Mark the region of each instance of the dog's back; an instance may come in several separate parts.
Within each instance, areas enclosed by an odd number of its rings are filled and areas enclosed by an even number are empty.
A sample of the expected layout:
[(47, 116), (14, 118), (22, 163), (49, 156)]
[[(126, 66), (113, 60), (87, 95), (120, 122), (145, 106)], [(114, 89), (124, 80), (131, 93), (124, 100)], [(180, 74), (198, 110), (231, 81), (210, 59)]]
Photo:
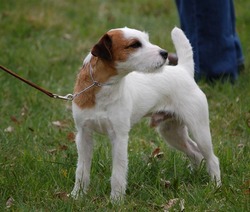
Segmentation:
[(126, 83), (124, 84), (125, 88), (123, 89), (127, 94), (126, 101), (128, 101), (128, 95), (131, 99), (131, 100), (137, 107), (132, 108), (137, 110), (132, 110), (131, 119), (131, 124), (136, 123), (140, 119), (146, 114), (150, 114), (156, 111), (163, 111), (167, 110), (171, 113), (175, 113), (177, 108), (180, 103), (179, 99), (177, 102), (176, 100), (179, 96), (181, 101), (181, 96), (189, 96), (191, 90), (197, 90), (197, 92), (200, 92), (194, 80), (194, 65), (192, 48), (190, 43), (183, 32), (183, 31), (176, 27), (172, 30), (171, 35), (178, 57), (178, 66), (165, 66), (154, 73), (148, 74), (141, 73), (136, 71), (129, 74), (125, 77)]

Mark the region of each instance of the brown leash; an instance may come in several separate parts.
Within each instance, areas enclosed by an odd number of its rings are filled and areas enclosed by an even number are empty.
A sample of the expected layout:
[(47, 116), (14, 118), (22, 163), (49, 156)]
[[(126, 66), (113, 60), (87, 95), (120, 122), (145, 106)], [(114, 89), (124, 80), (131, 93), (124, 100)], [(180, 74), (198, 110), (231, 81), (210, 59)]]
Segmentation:
[(66, 100), (70, 100), (71, 102), (74, 98), (74, 95), (70, 94), (64, 95), (66, 96), (62, 96), (55, 94), (54, 94), (35, 84), (34, 83), (27, 80), (21, 77), (12, 71), (0, 65), (0, 68), (9, 74), (15, 77), (23, 82), (40, 91), (48, 96), (52, 98)]
[(92, 82), (92, 84), (88, 86), (79, 92), (74, 94), (68, 94), (64, 96), (61, 96), (57, 94), (54, 94), (35, 84), (21, 77), (12, 71), (0, 65), (0, 69), (4, 70), (4, 71), (13, 76), (17, 78), (27, 84), (38, 90), (52, 98), (66, 100), (72, 101), (73, 100), (83, 93), (94, 87), (110, 86), (116, 83), (101, 83), (95, 80), (93, 76), (93, 70), (91, 65), (90, 64), (89, 72)]

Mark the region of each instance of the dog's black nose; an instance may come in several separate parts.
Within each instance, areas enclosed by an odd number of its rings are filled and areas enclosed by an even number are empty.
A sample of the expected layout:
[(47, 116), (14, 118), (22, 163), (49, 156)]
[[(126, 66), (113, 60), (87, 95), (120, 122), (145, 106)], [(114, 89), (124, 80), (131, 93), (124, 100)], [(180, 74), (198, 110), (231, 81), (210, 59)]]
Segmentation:
[(166, 60), (168, 56), (168, 52), (164, 50), (160, 50), (160, 54), (162, 57), (162, 58)]

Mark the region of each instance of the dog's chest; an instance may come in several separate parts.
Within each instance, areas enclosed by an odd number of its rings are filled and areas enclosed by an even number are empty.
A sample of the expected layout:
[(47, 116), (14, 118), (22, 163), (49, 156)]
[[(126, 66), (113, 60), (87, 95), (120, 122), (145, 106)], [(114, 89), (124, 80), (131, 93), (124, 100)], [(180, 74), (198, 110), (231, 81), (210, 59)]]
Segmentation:
[(112, 125), (108, 118), (109, 117), (104, 117), (96, 116), (95, 118), (89, 119), (85, 121), (85, 128), (87, 128), (99, 133), (106, 134), (110, 134), (110, 133), (113, 129)]
[(99, 133), (103, 133), (105, 134), (109, 133), (112, 129), (112, 125), (109, 119), (107, 112), (103, 111), (102, 112), (88, 109), (89, 110), (84, 110), (80, 111), (74, 110), (73, 113), (74, 119), (78, 127), (82, 127), (86, 129), (90, 129), (91, 131), (95, 131)]

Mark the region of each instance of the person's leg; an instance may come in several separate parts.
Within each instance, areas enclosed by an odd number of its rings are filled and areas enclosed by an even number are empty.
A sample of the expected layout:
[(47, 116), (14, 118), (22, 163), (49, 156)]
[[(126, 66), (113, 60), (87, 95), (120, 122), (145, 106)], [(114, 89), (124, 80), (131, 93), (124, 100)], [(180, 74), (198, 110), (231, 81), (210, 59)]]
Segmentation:
[(198, 51), (199, 52), (198, 40), (199, 40), (198, 36), (197, 15), (197, 9), (196, 0), (188, 0), (190, 1), (182, 0), (176, 0), (176, 5), (177, 7), (180, 20), (180, 24), (182, 29), (185, 33), (189, 40), (193, 48), (194, 59), (195, 67), (195, 77), (196, 79), (200, 79), (199, 57)]
[(199, 23), (199, 27), (198, 31), (199, 35), (199, 49), (200, 69), (203, 75), (209, 80), (217, 79), (223, 77), (229, 77), (233, 81), (237, 79), (238, 75), (237, 53), (235, 43), (235, 19), (231, 12), (232, 12), (233, 8), (231, 8), (232, 5), (230, 1), (218, 0), (208, 0), (206, 1), (197, 1), (197, 11)]
[(243, 65), (244, 67), (244, 57), (242, 52), (242, 48), (241, 45), (240, 40), (236, 31), (235, 20), (235, 16), (234, 5), (233, 0), (230, 0), (231, 16), (232, 24), (233, 22), (234, 38), (235, 45), (237, 56), (237, 62), (238, 68)]
[(229, 77), (233, 82), (238, 76), (238, 65), (243, 64), (243, 58), (239, 39), (235, 31), (235, 20), (233, 4), (232, 0), (228, 1), (218, 0), (205, 0), (207, 1), (192, 0), (192, 2), (183, 0), (176, 0), (176, 3), (180, 17), (181, 26), (192, 44), (194, 51), (194, 58), (196, 65), (196, 80), (203, 76), (210, 80), (217, 79), (224, 76)]

